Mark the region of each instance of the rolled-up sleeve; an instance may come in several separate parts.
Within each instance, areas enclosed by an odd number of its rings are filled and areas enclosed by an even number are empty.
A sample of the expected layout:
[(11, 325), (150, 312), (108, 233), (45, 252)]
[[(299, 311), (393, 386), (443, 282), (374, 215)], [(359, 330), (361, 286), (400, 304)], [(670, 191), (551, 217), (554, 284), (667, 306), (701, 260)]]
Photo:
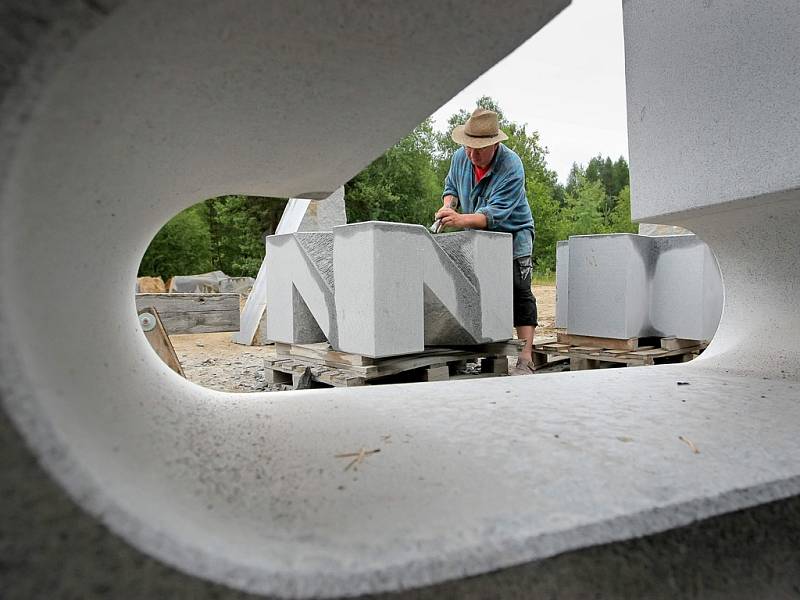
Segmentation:
[(451, 195), (457, 197), (459, 196), (458, 191), (456, 185), (456, 177), (454, 172), (455, 166), (455, 157), (451, 161), (451, 165), (445, 180), (444, 189), (442, 195), (442, 199), (446, 196)]

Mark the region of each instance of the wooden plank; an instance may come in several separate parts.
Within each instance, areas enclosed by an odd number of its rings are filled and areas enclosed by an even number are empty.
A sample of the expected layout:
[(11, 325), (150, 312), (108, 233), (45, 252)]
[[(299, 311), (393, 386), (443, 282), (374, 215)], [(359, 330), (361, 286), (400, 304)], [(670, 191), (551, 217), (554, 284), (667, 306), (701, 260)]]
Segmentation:
[(448, 351), (449, 352), (454, 350), (461, 351), (480, 356), (487, 356), (491, 355), (500, 356), (517, 356), (521, 351), (525, 344), (524, 340), (513, 339), (505, 341), (474, 345), (440, 346), (434, 346), (426, 347), (425, 352), (440, 350)]
[[(504, 356), (505, 357), (488, 357), (481, 359), (481, 373), (508, 374), (509, 372), (509, 368), (508, 357)], [(536, 360), (534, 358), (534, 364), (536, 364)]]
[(375, 364), (377, 359), (365, 356), (337, 351), (330, 349), (327, 354), (326, 362), (333, 362), (339, 364), (349, 364), (355, 366), (363, 366)]
[(537, 345), (536, 348), (538, 349), (540, 348), (546, 350), (552, 350), (556, 351), (564, 349), (567, 349), (571, 347), (569, 344), (554, 343), (545, 344)]
[(574, 355), (570, 355), (570, 371), (575, 371), (593, 369), (598, 367), (598, 361)]
[(651, 348), (647, 349), (641, 350), (629, 353), (630, 355), (637, 356), (651, 356), (656, 357), (660, 356), (667, 355), (669, 351), (659, 348)]
[(165, 328), (155, 307), (143, 307), (138, 310), (138, 315), (145, 313), (150, 314), (155, 320), (154, 327), (148, 331), (144, 331), (145, 336), (156, 353), (168, 367), (183, 377), (185, 377), (180, 361), (168, 336)]
[(167, 334), (205, 333), (229, 331), (239, 331), (239, 294), (136, 294), (136, 302), (137, 310), (153, 306), (158, 312)]
[(457, 361), (471, 358), (475, 359), (483, 357), (482, 353), (453, 353), (447, 354), (417, 355), (400, 359), (386, 361), (373, 366), (361, 367), (352, 367), (353, 370), (359, 370), (364, 369), (369, 377), (382, 377), (397, 374), (402, 372), (424, 367), (437, 363)]
[(565, 333), (557, 333), (558, 342), (575, 346), (589, 346), (610, 349), (626, 350), (630, 351), (638, 349), (638, 338), (620, 339), (577, 335)]
[(542, 352), (534, 350), (532, 354), (533, 363), (535, 368), (537, 369), (540, 367), (547, 365), (548, 361), (548, 355), (546, 352)]
[(313, 344), (296, 344), (291, 346), (290, 352), (292, 355), (317, 360), (326, 364), (361, 366), (375, 364), (377, 359), (355, 354), (333, 350), (328, 342), (322, 342)]
[[(427, 377), (443, 378), (445, 369), (449, 370), (448, 363), (462, 362), (469, 360), (484, 359), (499, 368), (505, 364), (507, 374), (507, 359), (505, 355), (498, 356), (494, 353), (503, 353), (510, 350), (517, 354), (525, 342), (514, 340), (510, 343), (485, 344), (474, 346), (465, 346), (458, 349), (447, 347), (430, 347), (423, 353), (377, 359), (352, 354), (335, 352), (325, 343), (292, 345), (279, 343), (275, 343), (276, 359), (266, 359), (265, 365), (274, 371), (292, 374), (296, 378), (306, 370), (310, 366), (313, 380), (331, 385), (340, 386), (366, 385), (372, 380), (419, 369), (429, 369)], [(375, 364), (348, 364), (344, 362), (332, 362), (332, 357), (352, 362), (371, 362)]]
[(666, 337), (661, 339), (660, 345), (662, 349), (669, 350), (675, 350), (697, 346), (701, 345), (702, 342), (698, 340), (684, 339), (673, 337)]
[(647, 359), (647, 357), (641, 357), (633, 356), (628, 353), (621, 355), (604, 354), (599, 356), (586, 353), (569, 352), (566, 356), (585, 359), (591, 360), (596, 362), (600, 361), (605, 362), (632, 365), (643, 365)]
[(423, 380), (428, 382), (437, 381), (447, 381), (450, 377), (449, 368), (447, 364), (435, 364), (426, 368), (423, 375)]

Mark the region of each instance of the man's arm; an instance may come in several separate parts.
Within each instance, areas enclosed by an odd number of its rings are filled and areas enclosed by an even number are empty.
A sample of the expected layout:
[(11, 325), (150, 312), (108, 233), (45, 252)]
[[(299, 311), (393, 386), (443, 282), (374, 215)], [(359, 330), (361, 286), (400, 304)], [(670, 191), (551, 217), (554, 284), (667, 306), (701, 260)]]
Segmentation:
[(443, 208), (456, 208), (459, 202), (457, 196), (450, 194), (445, 194), (442, 199), (443, 203)]
[(486, 215), (481, 213), (467, 214), (462, 214), (449, 207), (444, 207), (436, 213), (436, 218), (441, 220), (443, 227), (478, 229), (486, 229), (488, 225), (488, 221)]

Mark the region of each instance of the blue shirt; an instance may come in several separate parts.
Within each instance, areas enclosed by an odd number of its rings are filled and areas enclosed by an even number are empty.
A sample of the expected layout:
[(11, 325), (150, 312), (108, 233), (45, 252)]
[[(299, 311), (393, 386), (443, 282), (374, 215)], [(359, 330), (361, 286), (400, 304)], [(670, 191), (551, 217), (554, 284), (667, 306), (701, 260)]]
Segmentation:
[(533, 247), (534, 222), (525, 191), (525, 176), (522, 161), (516, 153), (501, 143), (487, 173), (476, 186), (472, 164), (467, 157), (463, 147), (458, 149), (453, 156), (448, 174), (445, 181), (443, 196), (452, 195), (458, 198), (462, 214), (475, 213), (484, 214), (487, 219), (487, 230), (506, 232), (513, 234), (513, 258), (531, 256)]

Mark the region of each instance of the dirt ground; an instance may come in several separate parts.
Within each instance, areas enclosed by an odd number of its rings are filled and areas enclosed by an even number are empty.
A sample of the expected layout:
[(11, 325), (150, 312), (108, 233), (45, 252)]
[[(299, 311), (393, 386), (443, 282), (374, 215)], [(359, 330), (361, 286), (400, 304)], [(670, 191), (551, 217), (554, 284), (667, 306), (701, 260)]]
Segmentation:
[[(264, 359), (275, 355), (273, 346), (243, 346), (231, 342), (232, 333), (219, 333), (174, 335), (170, 338), (183, 367), (187, 379), (202, 386), (220, 391), (235, 392), (246, 392), (269, 391), (271, 387), (265, 383)], [(536, 331), (536, 339), (555, 335), (555, 286), (545, 286), (533, 285), (535, 297), (536, 295), (540, 327)]]

